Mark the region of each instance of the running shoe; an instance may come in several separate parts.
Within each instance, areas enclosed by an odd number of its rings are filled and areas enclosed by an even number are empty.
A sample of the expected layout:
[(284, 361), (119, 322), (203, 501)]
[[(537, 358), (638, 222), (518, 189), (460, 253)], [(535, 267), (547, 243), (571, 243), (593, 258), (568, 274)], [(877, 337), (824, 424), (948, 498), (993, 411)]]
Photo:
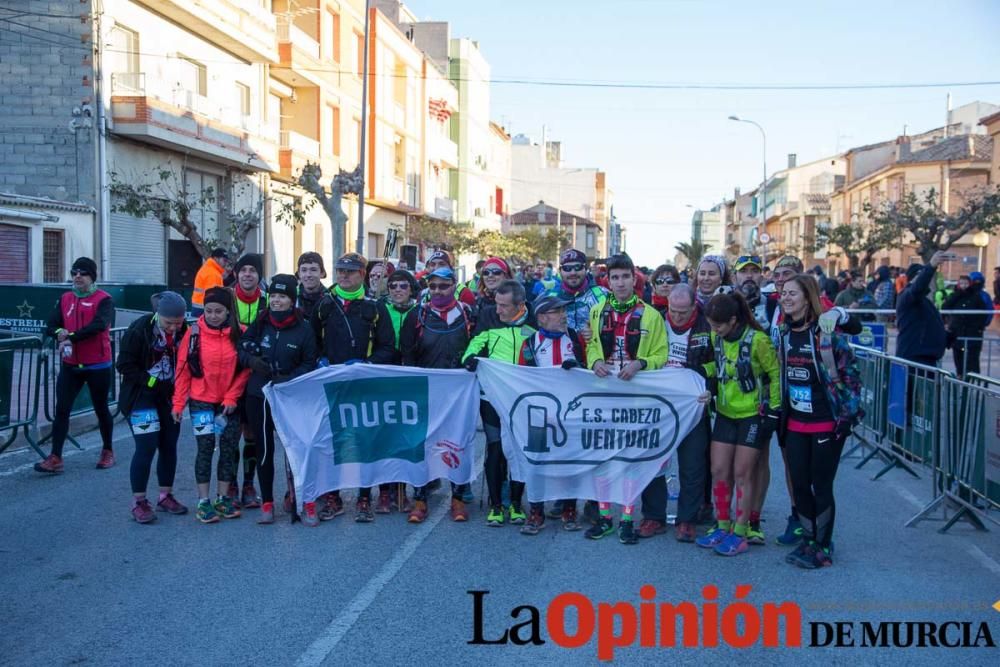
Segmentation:
[(577, 517), (577, 512), (575, 507), (564, 507), (561, 514), (561, 518), (563, 530), (570, 532), (580, 531), (581, 527), (578, 522)]
[(795, 517), (790, 515), (787, 520), (787, 524), (784, 533), (776, 538), (776, 543), (785, 546), (792, 546), (801, 543), (803, 530), (799, 520)]
[(168, 493), (163, 498), (159, 500), (156, 507), (157, 511), (161, 511), (177, 515), (187, 514), (188, 508), (176, 500), (172, 493)]
[(748, 544), (753, 545), (766, 545), (766, 540), (765, 535), (761, 527), (760, 522), (753, 522), (748, 526), (747, 539)]
[(807, 549), (809, 545), (805, 541), (801, 541), (793, 550), (786, 554), (785, 558), (785, 562), (791, 564), (797, 564), (799, 560), (805, 558)]
[(61, 474), (64, 470), (64, 465), (61, 457), (51, 454), (40, 462), (34, 464), (34, 470), (41, 473), (50, 474)]
[(96, 467), (98, 469), (109, 469), (115, 465), (116, 461), (113, 451), (110, 449), (102, 448)]
[(464, 522), (468, 520), (469, 517), (465, 502), (459, 498), (453, 497), (451, 503), (451, 514), (453, 522)]
[(749, 545), (746, 537), (731, 533), (725, 537), (725, 539), (717, 545), (714, 550), (718, 555), (725, 556), (735, 556), (744, 553), (749, 550)]
[(374, 521), (374, 513), (372, 512), (370, 499), (366, 498), (358, 498), (356, 505), (355, 521), (361, 523), (369, 523)]
[(240, 503), (244, 509), (250, 509), (259, 508), (261, 505), (261, 500), (253, 484), (252, 483), (243, 485)]
[(822, 548), (815, 544), (813, 555), (813, 561), (815, 569), (818, 569), (832, 566), (832, 548)]
[(388, 492), (380, 492), (378, 500), (376, 504), (374, 512), (377, 514), (390, 514), (392, 511), (392, 500)]
[(273, 502), (263, 502), (261, 506), (261, 511), (256, 524), (263, 525), (274, 524), (274, 506)]
[(134, 520), (141, 524), (153, 523), (157, 518), (147, 498), (142, 498), (133, 500), (132, 515)]
[(300, 519), (304, 526), (311, 527), (317, 527), (320, 521), (316, 511), (316, 502), (307, 502), (303, 504), (303, 511), (300, 515)]
[(803, 540), (801, 544), (802, 548), (798, 554), (791, 562), (799, 567), (806, 569), (817, 569), (815, 553), (817, 550), (815, 543)]
[(216, 512), (211, 502), (207, 500), (203, 500), (198, 503), (196, 510), (196, 519), (202, 523), (206, 524), (220, 522), (220, 517)]
[(525, 523), (527, 517), (520, 506), (516, 504), (512, 504), (509, 510), (509, 520), (512, 525), (521, 525)]
[(502, 505), (496, 505), (491, 507), (487, 515), (486, 520), (487, 525), (491, 527), (501, 527), (504, 523), (504, 509)]
[(426, 520), (428, 513), (427, 503), (424, 501), (416, 500), (408, 516), (408, 523), (421, 523)]
[(541, 531), (544, 526), (545, 518), (545, 513), (541, 510), (536, 510), (532, 509), (525, 523), (520, 530), (521, 533), (527, 535), (536, 535)]
[(711, 548), (713, 549), (725, 540), (730, 533), (730, 531), (720, 527), (716, 527), (708, 532), (707, 534), (697, 538), (695, 541), (696, 545), (703, 548)]
[(227, 519), (233, 519), (241, 517), (241, 510), (234, 504), (233, 499), (227, 496), (222, 496), (213, 503), (213, 506), (217, 514)]
[(614, 526), (611, 517), (599, 516), (594, 525), (585, 532), (585, 537), (589, 539), (598, 540), (614, 532)]
[(637, 533), (639, 538), (647, 538), (666, 533), (667, 529), (665, 523), (657, 520), (647, 519), (643, 519), (640, 523), (639, 528)]
[(318, 512), (318, 515), (321, 521), (327, 521), (345, 513), (343, 501), (339, 494), (330, 492), (321, 497), (321, 506)]
[(624, 545), (633, 545), (638, 543), (638, 537), (632, 520), (620, 520), (618, 531), (619, 542)]
[(675, 538), (678, 542), (689, 543), (694, 543), (696, 536), (696, 529), (694, 524), (687, 522), (681, 522), (676, 525), (675, 530)]

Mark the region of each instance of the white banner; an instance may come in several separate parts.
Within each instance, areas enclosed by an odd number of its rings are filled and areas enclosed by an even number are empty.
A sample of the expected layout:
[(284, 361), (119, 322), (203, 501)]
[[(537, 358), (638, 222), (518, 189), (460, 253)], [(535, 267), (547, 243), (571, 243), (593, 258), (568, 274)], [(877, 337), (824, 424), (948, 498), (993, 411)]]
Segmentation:
[(270, 405), (271, 414), (293, 473), (298, 503), (312, 501), (327, 491), (402, 481), (419, 487), (441, 477), (456, 483), (468, 483), (473, 477), (474, 442), (480, 392), (474, 375), (464, 370), (441, 370), (362, 364), (320, 368), (306, 375), (278, 385), (269, 385), (263, 389)]
[(525, 483), (529, 501), (581, 498), (631, 505), (654, 477), (658, 475), (682, 440), (702, 417), (704, 408), (696, 399), (706, 389), (703, 378), (693, 371), (675, 368), (640, 372), (629, 382), (614, 377), (602, 378), (582, 369), (520, 367), (495, 361), (480, 360), (477, 374), (487, 398), (500, 415), (504, 451), (512, 478)]

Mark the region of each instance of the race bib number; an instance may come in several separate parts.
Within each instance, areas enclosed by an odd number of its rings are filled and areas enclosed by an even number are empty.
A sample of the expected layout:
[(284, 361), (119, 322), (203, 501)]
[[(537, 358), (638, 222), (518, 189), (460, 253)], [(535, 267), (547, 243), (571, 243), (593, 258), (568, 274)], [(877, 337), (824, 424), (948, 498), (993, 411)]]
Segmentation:
[(216, 432), (215, 419), (214, 411), (199, 411), (191, 413), (192, 428), (195, 436), (206, 435), (212, 435)]
[(160, 431), (160, 425), (158, 413), (155, 409), (135, 410), (130, 417), (130, 424), (134, 434), (154, 433)]
[(790, 404), (792, 409), (801, 413), (806, 413), (810, 414), (813, 412), (812, 397), (812, 391), (811, 386), (793, 385), (789, 385), (789, 392)]

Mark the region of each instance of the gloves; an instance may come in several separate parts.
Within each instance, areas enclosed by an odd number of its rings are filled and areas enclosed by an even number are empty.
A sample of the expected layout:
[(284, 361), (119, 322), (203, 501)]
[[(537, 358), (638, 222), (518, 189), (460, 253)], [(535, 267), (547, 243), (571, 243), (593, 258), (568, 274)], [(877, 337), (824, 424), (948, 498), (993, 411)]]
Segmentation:
[(250, 369), (254, 372), (259, 374), (267, 378), (270, 378), (272, 371), (270, 364), (266, 360), (261, 357), (251, 357), (248, 364)]
[(818, 322), (820, 328), (823, 333), (829, 334), (833, 332), (838, 325), (845, 323), (849, 319), (847, 314), (842, 308), (836, 307), (820, 315)]
[(781, 418), (781, 414), (779, 410), (775, 410), (768, 408), (762, 416), (761, 415), (757, 442), (764, 446), (768, 444), (780, 424)]
[(464, 362), (463, 367), (470, 372), (476, 372), (478, 365), (478, 357), (474, 356), (471, 356)]
[(570, 370), (576, 368), (581, 368), (581, 364), (575, 359), (568, 359), (562, 362), (561, 367), (565, 370)]

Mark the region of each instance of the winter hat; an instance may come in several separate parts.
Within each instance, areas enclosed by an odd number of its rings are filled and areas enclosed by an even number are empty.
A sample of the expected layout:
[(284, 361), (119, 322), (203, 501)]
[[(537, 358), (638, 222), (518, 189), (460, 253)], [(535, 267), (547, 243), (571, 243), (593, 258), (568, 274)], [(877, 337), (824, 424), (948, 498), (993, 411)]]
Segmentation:
[(726, 274), (726, 262), (724, 257), (720, 255), (706, 255), (700, 260), (699, 265), (707, 262), (715, 264), (717, 266), (720, 276), (724, 277)]
[(271, 282), (268, 288), (268, 294), (284, 294), (294, 301), (297, 297), (298, 281), (294, 275), (286, 274), (278, 274), (272, 277)]
[(213, 250), (210, 257), (218, 259), (220, 258), (228, 260), (229, 255), (226, 249), (219, 247)]
[(492, 266), (500, 269), (509, 277), (511, 276), (511, 272), (509, 266), (506, 261), (498, 257), (489, 257), (483, 265), (483, 272)]
[(158, 316), (171, 318), (178, 317), (183, 317), (186, 315), (187, 305), (183, 298), (177, 293), (172, 291), (159, 292), (155, 297), (156, 301), (156, 313)]
[(212, 303), (224, 306), (229, 310), (233, 308), (232, 294), (226, 287), (210, 287), (205, 293), (204, 302), (205, 305)]
[(252, 253), (247, 253), (240, 257), (237, 261), (232, 272), (237, 276), (243, 266), (251, 266), (257, 273), (258, 279), (263, 278), (262, 263), (259, 255)]
[(310, 264), (314, 263), (318, 265), (321, 271), (321, 278), (325, 279), (327, 276), (323, 258), (319, 253), (310, 251), (300, 255), (297, 262), (297, 269), (301, 267), (304, 264)]
[(447, 251), (443, 250), (436, 250), (428, 256), (425, 264), (428, 264), (433, 261), (443, 261), (449, 266), (453, 266), (451, 257)]
[(81, 257), (75, 260), (71, 268), (71, 271), (76, 271), (78, 270), (89, 276), (96, 281), (97, 277), (97, 265), (95, 261), (88, 257)]

